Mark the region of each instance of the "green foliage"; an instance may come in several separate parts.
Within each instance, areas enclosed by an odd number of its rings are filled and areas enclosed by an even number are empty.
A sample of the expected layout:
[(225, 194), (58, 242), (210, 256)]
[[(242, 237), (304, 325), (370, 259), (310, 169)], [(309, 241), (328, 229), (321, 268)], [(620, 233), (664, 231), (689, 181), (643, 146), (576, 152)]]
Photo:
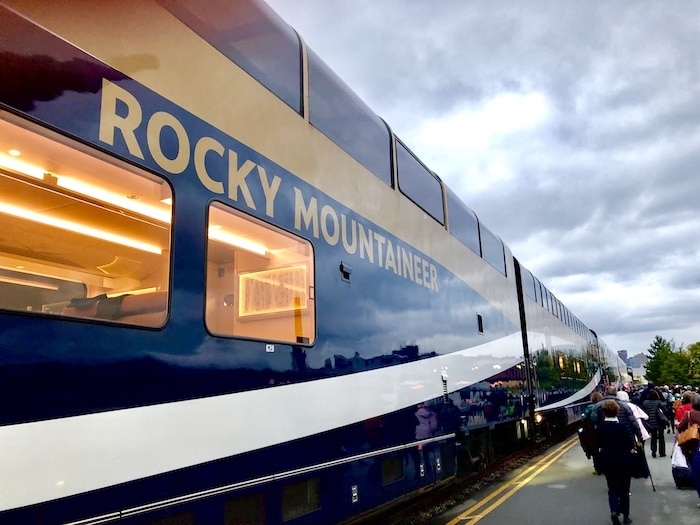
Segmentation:
[(689, 369), (688, 373), (690, 382), (696, 385), (700, 385), (700, 341), (692, 344), (687, 347), (686, 351), (688, 355), (689, 365)]
[(687, 349), (677, 348), (673, 340), (669, 341), (657, 335), (648, 350), (649, 360), (645, 366), (647, 379), (658, 384), (676, 385), (680, 384), (685, 385), (689, 384), (695, 386), (700, 385), (700, 342), (691, 344)]

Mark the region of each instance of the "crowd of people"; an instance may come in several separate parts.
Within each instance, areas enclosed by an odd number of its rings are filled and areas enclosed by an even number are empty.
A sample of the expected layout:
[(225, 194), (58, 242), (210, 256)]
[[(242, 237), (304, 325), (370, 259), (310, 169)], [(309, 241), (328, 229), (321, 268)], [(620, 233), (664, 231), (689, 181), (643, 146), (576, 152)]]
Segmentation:
[[(634, 387), (609, 385), (603, 393), (595, 392), (591, 395), (590, 402), (582, 415), (582, 421), (590, 437), (581, 441), (585, 452), (593, 461), (595, 473), (605, 476), (608, 488), (608, 499), (613, 525), (633, 523), (630, 517), (630, 486), (632, 477), (648, 477), (649, 473), (644, 452), (646, 441), (650, 441), (650, 446), (652, 458), (668, 456), (664, 434), (682, 432), (695, 423), (700, 424), (700, 394), (688, 387), (684, 389), (672, 389), (666, 386), (658, 387), (651, 381), (645, 387)], [(696, 447), (685, 458), (693, 479), (694, 486), (700, 498), (700, 447)]]

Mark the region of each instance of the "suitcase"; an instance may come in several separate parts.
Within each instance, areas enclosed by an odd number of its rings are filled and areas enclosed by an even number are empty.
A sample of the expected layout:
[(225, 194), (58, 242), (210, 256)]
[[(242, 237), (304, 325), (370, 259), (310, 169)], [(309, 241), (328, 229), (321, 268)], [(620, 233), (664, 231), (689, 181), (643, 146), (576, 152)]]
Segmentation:
[(682, 467), (672, 467), (672, 474), (675, 484), (678, 489), (689, 488), (694, 488), (694, 484), (692, 476), (690, 469)]
[(694, 488), (694, 483), (691, 472), (688, 466), (686, 458), (677, 444), (674, 444), (674, 446), (671, 465), (672, 465), (672, 474), (676, 487), (680, 489), (685, 488)]

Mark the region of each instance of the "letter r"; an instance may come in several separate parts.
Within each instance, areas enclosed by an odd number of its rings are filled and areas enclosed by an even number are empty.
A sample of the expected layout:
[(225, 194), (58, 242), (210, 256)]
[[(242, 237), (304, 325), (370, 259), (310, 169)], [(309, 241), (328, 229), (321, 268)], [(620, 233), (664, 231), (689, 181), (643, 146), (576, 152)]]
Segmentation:
[[(106, 79), (103, 79), (99, 132), (99, 140), (114, 147), (114, 135), (115, 129), (119, 129), (130, 153), (137, 158), (145, 159), (135, 135), (135, 130), (141, 124), (143, 116), (141, 107), (137, 99), (129, 92)], [(117, 114), (117, 101), (121, 101), (128, 109), (126, 116), (122, 117)]]

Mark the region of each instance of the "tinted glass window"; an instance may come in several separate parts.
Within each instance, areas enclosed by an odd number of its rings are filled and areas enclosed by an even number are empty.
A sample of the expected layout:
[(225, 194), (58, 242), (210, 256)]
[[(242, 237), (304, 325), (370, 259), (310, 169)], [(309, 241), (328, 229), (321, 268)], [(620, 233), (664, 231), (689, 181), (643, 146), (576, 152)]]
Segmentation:
[(482, 250), (484, 259), (502, 274), (506, 276), (505, 257), (504, 247), (502, 241), (482, 224), (480, 224), (480, 229)]
[(265, 495), (260, 493), (244, 496), (225, 502), (224, 525), (265, 525), (266, 521)]
[(478, 255), (481, 255), (478, 226), (478, 221), (474, 212), (461, 202), (453, 192), (448, 187), (446, 189), (449, 231), (454, 236)]
[(167, 315), (170, 260), (171, 189), (165, 181), (105, 156), (88, 155), (64, 139), (37, 128), (29, 129), (0, 119), (0, 282), (0, 308), (19, 311), (157, 327), (164, 323)]
[(440, 223), (444, 224), (443, 202), (441, 185), (438, 179), (399, 141), (397, 141), (397, 160), (399, 187), (403, 193)]
[(293, 29), (262, 1), (254, 0), (215, 0), (197, 1), (173, 0), (158, 0), (161, 4), (191, 29), (225, 56), (247, 72), (291, 107), (301, 114), (301, 56), (299, 39)]
[(308, 480), (294, 483), (284, 486), (282, 490), (282, 520), (286, 522), (315, 511), (320, 508), (320, 482), (319, 478), (313, 478)]
[(404, 478), (404, 473), (403, 462), (401, 458), (397, 456), (393, 456), (382, 460), (381, 464), (382, 476), (382, 484), (387, 485), (399, 481)]
[(531, 299), (536, 300), (535, 289), (535, 283), (534, 278), (530, 271), (525, 268), (521, 266), (521, 271), (522, 283), (523, 289), (526, 295), (530, 297)]
[(390, 139), (389, 131), (383, 121), (377, 116), (370, 109), (313, 51), (309, 50), (308, 54), (309, 66), (309, 114), (311, 123), (353, 157), (387, 184), (391, 186)]

